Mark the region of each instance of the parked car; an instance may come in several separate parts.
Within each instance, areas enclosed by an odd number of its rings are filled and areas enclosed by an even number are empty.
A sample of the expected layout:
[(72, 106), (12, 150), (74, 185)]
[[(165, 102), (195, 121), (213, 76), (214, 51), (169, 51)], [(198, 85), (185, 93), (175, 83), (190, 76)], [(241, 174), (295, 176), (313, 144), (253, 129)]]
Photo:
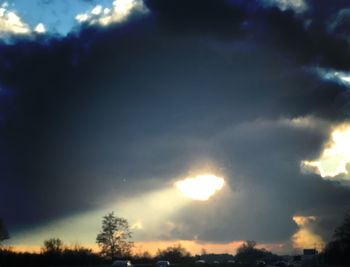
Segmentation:
[(293, 261), (290, 265), (290, 266), (297, 267), (301, 267), (302, 266), (302, 262), (300, 261)]
[(205, 260), (198, 260), (194, 262), (196, 263), (194, 264), (206, 264)]
[(256, 262), (256, 266), (263, 267), (265, 267), (266, 266), (266, 262), (262, 260), (257, 260)]
[(170, 266), (170, 262), (168, 261), (160, 260), (162, 261), (157, 261), (156, 264), (158, 267), (166, 267)]
[(289, 265), (285, 262), (283, 261), (279, 261), (275, 263), (274, 266), (279, 267), (285, 267)]
[(113, 266), (124, 267), (133, 267), (133, 266), (129, 260), (117, 260), (112, 263)]

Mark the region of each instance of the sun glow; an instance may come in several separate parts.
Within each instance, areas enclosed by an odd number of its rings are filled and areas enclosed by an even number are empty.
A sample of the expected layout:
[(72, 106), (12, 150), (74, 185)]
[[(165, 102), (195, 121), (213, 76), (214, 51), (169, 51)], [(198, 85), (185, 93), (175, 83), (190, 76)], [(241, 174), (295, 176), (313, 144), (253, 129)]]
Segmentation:
[(175, 187), (182, 192), (183, 195), (194, 200), (206, 201), (213, 195), (223, 187), (224, 183), (224, 179), (210, 174), (204, 174), (206, 175), (201, 175), (194, 177), (189, 177), (183, 180), (178, 181), (175, 183)]

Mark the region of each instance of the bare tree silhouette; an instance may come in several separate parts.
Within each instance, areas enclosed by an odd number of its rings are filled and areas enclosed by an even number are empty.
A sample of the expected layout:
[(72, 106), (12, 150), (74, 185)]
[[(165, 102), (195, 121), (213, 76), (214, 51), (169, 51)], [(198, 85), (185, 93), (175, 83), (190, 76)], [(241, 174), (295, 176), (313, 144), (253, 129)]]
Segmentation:
[(179, 245), (167, 247), (166, 249), (162, 250), (158, 249), (158, 251), (156, 257), (157, 258), (161, 260), (168, 260), (173, 263), (178, 263), (185, 260), (191, 256), (189, 252), (180, 244), (177, 244)]
[(326, 263), (329, 264), (346, 265), (346, 266), (350, 265), (350, 257), (349, 259), (350, 251), (350, 214), (345, 214), (343, 223), (336, 228), (333, 236), (333, 240), (328, 243), (323, 252), (323, 256)]
[(0, 245), (1, 243), (1, 242), (5, 240), (10, 238), (9, 232), (8, 231), (6, 227), (1, 218), (0, 219)]
[(108, 257), (113, 259), (118, 258), (126, 257), (131, 255), (131, 249), (133, 246), (133, 242), (127, 240), (132, 237), (132, 233), (129, 228), (129, 225), (127, 220), (123, 218), (115, 216), (113, 212), (111, 212), (104, 216), (102, 222), (102, 229), (100, 233), (96, 236), (96, 241), (101, 249), (101, 254)]
[(58, 238), (51, 238), (49, 239), (44, 241), (44, 245), (42, 249), (44, 253), (54, 253), (58, 254), (62, 252), (63, 250), (63, 242)]

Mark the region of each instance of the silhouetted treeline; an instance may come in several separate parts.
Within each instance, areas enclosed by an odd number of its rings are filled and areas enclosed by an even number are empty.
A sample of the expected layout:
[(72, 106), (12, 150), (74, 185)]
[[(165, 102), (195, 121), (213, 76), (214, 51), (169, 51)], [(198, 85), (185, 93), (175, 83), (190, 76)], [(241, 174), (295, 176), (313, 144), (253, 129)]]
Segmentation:
[(335, 265), (339, 265), (350, 266), (350, 214), (346, 214), (343, 223), (335, 229), (333, 236), (333, 240), (327, 244), (321, 256), (322, 261), (327, 264)]
[(254, 265), (259, 261), (264, 261), (264, 263), (269, 264), (273, 263), (282, 259), (281, 257), (263, 248), (259, 249), (255, 246), (258, 244), (254, 241), (246, 241), (245, 243), (241, 245), (238, 249), (235, 257), (235, 261), (239, 264), (243, 264)]
[[(73, 266), (110, 264), (112, 259), (104, 256), (100, 253), (95, 253), (90, 249), (78, 246), (71, 248), (67, 248), (60, 239), (56, 238), (45, 240), (41, 253), (27, 253), (15, 252), (10, 249), (0, 246), (0, 267), (35, 266), (41, 267), (48, 266)], [(335, 229), (333, 240), (329, 242), (319, 257), (319, 262), (330, 265), (337, 265), (350, 266), (350, 215), (346, 214), (343, 223)], [(199, 255), (193, 256), (183, 247), (180, 244), (175, 246), (171, 246), (165, 249), (161, 250), (153, 257), (147, 252), (137, 255), (131, 255), (127, 258), (135, 263), (152, 264), (158, 260), (166, 260), (172, 263), (185, 264), (189, 266), (196, 265), (195, 262), (199, 260), (205, 260), (206, 264), (210, 264), (219, 261), (210, 256), (219, 255), (203, 253), (200, 257)], [(222, 258), (221, 263), (232, 266), (242, 266), (256, 266), (258, 261), (263, 261), (266, 265), (281, 260), (281, 257), (263, 249), (256, 248), (256, 242), (252, 241), (247, 241), (238, 249), (233, 261), (228, 258)], [(4, 239), (8, 238), (8, 233), (2, 223), (0, 223), (0, 241)]]
[[(71, 249), (66, 248), (64, 249), (60, 247), (60, 242), (56, 242), (58, 239), (50, 239), (45, 241), (46, 247), (44, 246), (41, 253), (27, 253), (15, 252), (9, 249), (4, 248), (0, 249), (0, 267), (17, 267), (36, 266), (40, 267), (49, 266), (78, 266), (99, 265), (110, 264), (113, 262), (110, 258), (102, 256), (100, 253), (95, 253), (89, 249), (78, 247)], [(163, 250), (159, 250), (156, 256), (152, 257), (147, 251), (141, 255), (130, 256), (128, 259), (135, 263), (149, 264), (153, 266), (157, 260), (168, 260), (172, 263), (195, 263), (195, 258), (180, 245), (172, 247), (169, 247)], [(53, 243), (57, 245), (52, 249)]]
[(0, 219), (0, 242), (9, 238), (9, 234), (6, 227), (1, 218)]
[(225, 253), (224, 254), (220, 254), (208, 253), (205, 251), (200, 256), (198, 255), (196, 256), (196, 260), (203, 260), (207, 263), (216, 262), (227, 262), (235, 260), (235, 258), (233, 255)]
[(193, 261), (193, 257), (191, 255), (185, 248), (180, 245), (182, 244), (177, 244), (179, 245), (171, 246), (163, 250), (158, 249), (158, 251), (155, 258), (157, 260), (166, 260), (171, 262), (172, 263), (182, 263), (191, 262)]
[(106, 260), (98, 254), (94, 253), (89, 249), (81, 248), (75, 249), (65, 249), (58, 253), (54, 252), (31, 253), (27, 253), (15, 252), (8, 249), (0, 249), (0, 267), (15, 267), (22, 266), (20, 267), (31, 266), (62, 266), (67, 265), (71, 266), (84, 265), (90, 265), (107, 264)]
[[(67, 248), (63, 249), (57, 239), (50, 239), (44, 242), (48, 246), (44, 246), (41, 253), (27, 253), (15, 252), (5, 248), (0, 249), (0, 267), (24, 267), (35, 266), (39, 267), (52, 266), (82, 266), (111, 264), (112, 260), (102, 256), (98, 253), (94, 253), (92, 250), (81, 247), (77, 247), (72, 249)], [(236, 259), (236, 264), (229, 263), (229, 260), (233, 260), (235, 257), (228, 254), (209, 254), (192, 256), (187, 250), (180, 245), (172, 246), (162, 250), (158, 250), (158, 252), (155, 256), (151, 256), (148, 252), (138, 255), (134, 255), (129, 258), (133, 263), (154, 266), (155, 262), (159, 260), (165, 260), (169, 261), (173, 264), (178, 264), (186, 266), (197, 266), (196, 261), (200, 259), (205, 261), (207, 266), (219, 266), (214, 262), (220, 262), (220, 266), (255, 266), (256, 260), (266, 260), (266, 261), (279, 259), (279, 257), (265, 250), (260, 250), (250, 246), (247, 251), (245, 245), (238, 255), (239, 263)], [(52, 249), (52, 243), (59, 245)]]
[[(19, 266), (23, 267), (36, 266), (40, 267), (49, 266), (81, 266), (111, 264), (113, 260), (104, 256), (100, 253), (95, 253), (90, 249), (78, 246), (71, 248), (65, 248), (63, 242), (57, 238), (52, 238), (44, 241), (41, 253), (27, 253), (15, 252), (9, 249), (4, 248), (0, 249), (0, 267), (15, 267)], [(159, 260), (164, 260), (169, 261), (173, 264), (179, 264), (189, 266), (198, 266), (195, 261), (204, 260), (208, 266), (214, 266), (216, 262), (224, 266), (251, 266), (256, 265), (256, 260), (263, 260), (267, 262), (273, 262), (280, 259), (277, 255), (263, 249), (257, 249), (255, 241), (248, 241), (240, 247), (235, 257), (229, 254), (206, 254), (192, 256), (181, 244), (168, 247), (162, 250), (159, 249), (156, 255), (154, 256), (147, 252), (142, 253), (128, 257), (133, 263), (154, 266), (155, 262)], [(234, 258), (236, 264), (232, 264)]]

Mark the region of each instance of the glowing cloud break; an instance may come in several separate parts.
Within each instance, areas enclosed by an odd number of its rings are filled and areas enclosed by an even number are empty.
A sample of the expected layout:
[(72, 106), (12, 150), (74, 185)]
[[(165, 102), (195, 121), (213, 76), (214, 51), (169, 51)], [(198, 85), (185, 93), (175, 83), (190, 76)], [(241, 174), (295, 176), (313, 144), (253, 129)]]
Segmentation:
[(201, 175), (194, 177), (189, 177), (183, 180), (177, 181), (174, 186), (181, 191), (183, 195), (194, 200), (206, 201), (213, 195), (223, 187), (224, 183), (224, 179), (210, 174), (204, 174), (206, 175)]

